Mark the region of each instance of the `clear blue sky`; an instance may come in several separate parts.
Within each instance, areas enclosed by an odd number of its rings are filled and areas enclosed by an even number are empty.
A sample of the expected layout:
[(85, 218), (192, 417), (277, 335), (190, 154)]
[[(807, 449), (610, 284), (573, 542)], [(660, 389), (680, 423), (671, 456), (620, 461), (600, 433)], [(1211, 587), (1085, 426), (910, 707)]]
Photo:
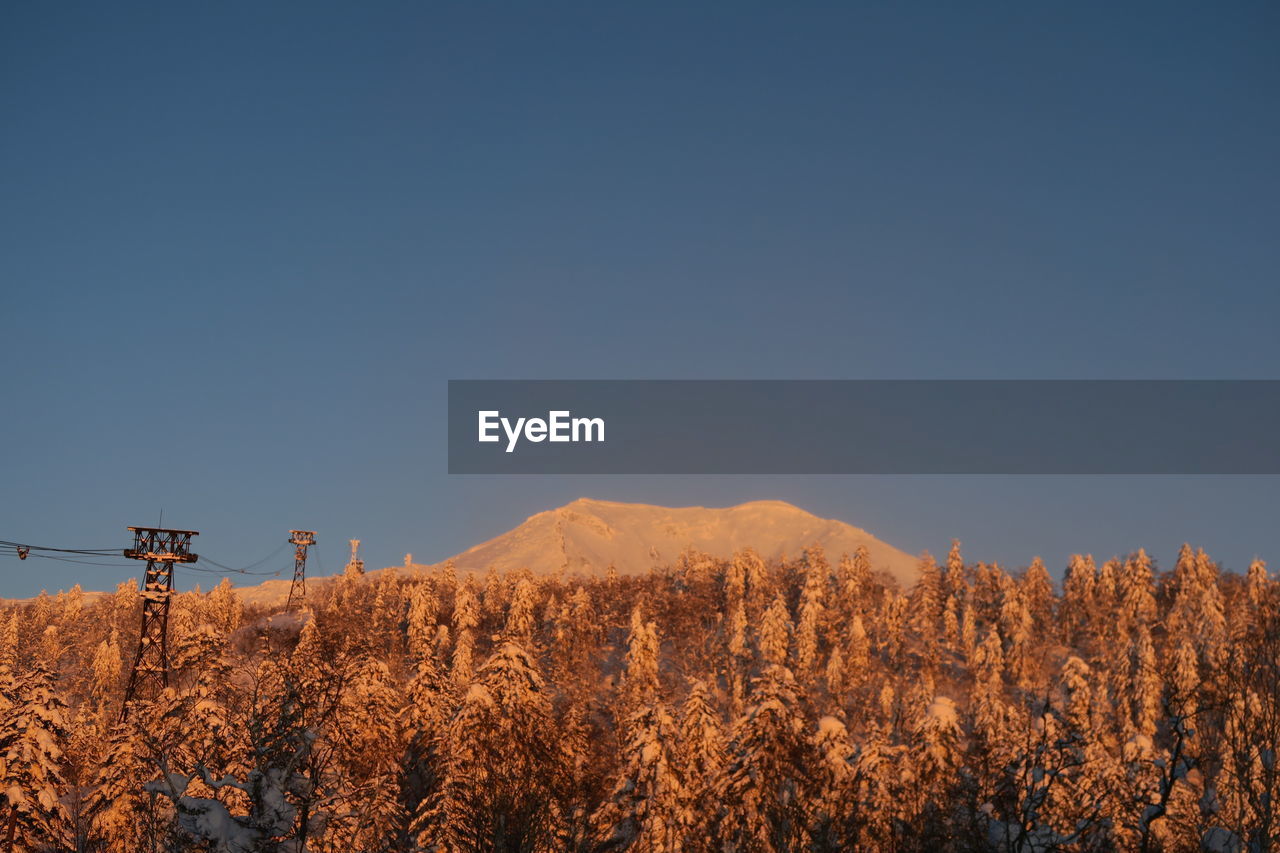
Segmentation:
[[(1166, 563), (1186, 538), (1238, 569), (1256, 553), (1280, 563), (1278, 478), (465, 478), (446, 475), (443, 408), (447, 378), (1278, 378), (1280, 7), (1273, 3), (847, 4), (123, 4), (28, 3), (0, 8), (0, 454), (0, 538), (79, 547), (126, 545), (125, 525), (165, 522), (202, 530), (197, 549), (229, 565), (262, 557), (296, 525), (318, 529), (324, 568), (339, 569), (348, 537), (362, 538), (370, 565), (439, 559), (576, 497), (719, 506), (769, 496), (860, 525), (907, 550), (940, 549), (958, 535), (970, 556), (1021, 566), (1039, 552), (1057, 570), (1076, 549), (1103, 557), (1144, 544)], [(130, 572), (0, 556), (0, 596), (23, 596), (76, 583), (108, 589)], [(1099, 417), (1178, 417), (1170, 412), (1099, 412)]]

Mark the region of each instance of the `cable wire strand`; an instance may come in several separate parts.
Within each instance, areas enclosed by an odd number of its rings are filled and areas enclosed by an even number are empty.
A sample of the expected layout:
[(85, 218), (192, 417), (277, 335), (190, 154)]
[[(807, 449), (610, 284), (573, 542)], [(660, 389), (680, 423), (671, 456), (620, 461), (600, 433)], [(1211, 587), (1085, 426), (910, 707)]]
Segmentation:
[(279, 576), (285, 569), (280, 569), (273, 571), (253, 571), (242, 569), (229, 569), (207, 568), (196, 565), (187, 565), (184, 570), (212, 574), (222, 575), (237, 574), (256, 576)]
[(205, 562), (224, 570), (241, 572), (251, 570), (259, 567), (276, 557), (290, 544), (285, 542), (268, 555), (258, 560), (241, 567), (232, 567), (219, 562), (203, 554), (200, 557), (200, 561)]
[(80, 554), (94, 556), (122, 555), (122, 548), (86, 549), (58, 548), (56, 547), (31, 545), (20, 542), (5, 540), (0, 540), (0, 546), (4, 546), (16, 548), (23, 548), (33, 551), (45, 551)]
[(54, 560), (81, 565), (98, 566), (117, 568), (124, 568), (128, 567), (129, 563), (110, 563), (82, 560), (66, 557), (62, 557), (49, 554), (31, 553), (27, 557)]

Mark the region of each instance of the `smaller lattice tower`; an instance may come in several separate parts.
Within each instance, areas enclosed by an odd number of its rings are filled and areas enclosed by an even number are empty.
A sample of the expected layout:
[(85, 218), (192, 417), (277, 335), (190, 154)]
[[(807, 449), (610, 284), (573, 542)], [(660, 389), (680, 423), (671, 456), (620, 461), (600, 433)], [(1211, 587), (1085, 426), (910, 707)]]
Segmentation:
[(345, 569), (345, 573), (351, 575), (364, 575), (364, 561), (358, 557), (358, 551), (360, 543), (359, 539), (349, 540), (351, 549), (350, 558)]

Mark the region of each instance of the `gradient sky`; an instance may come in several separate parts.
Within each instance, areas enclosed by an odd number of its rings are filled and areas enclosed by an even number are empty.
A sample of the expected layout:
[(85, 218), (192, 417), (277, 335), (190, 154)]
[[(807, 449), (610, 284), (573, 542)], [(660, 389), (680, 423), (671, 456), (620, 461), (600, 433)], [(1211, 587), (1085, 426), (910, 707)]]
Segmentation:
[[(71, 547), (124, 546), (129, 523), (199, 528), (198, 551), (239, 566), (271, 552), (294, 526), (318, 529), (322, 570), (340, 569), (349, 537), (361, 537), (370, 566), (440, 559), (579, 496), (682, 505), (778, 498), (858, 525), (911, 552), (963, 538), (967, 556), (1022, 566), (1039, 553), (1058, 571), (1073, 550), (1108, 556), (1145, 544), (1166, 566), (1184, 539), (1239, 569), (1255, 554), (1280, 562), (1280, 478), (721, 477), (465, 478), (445, 474), (445, 381), (450, 378), (1279, 378), (1280, 233), (1280, 6), (1265, 1), (1224, 4), (964, 4), (402, 3), (195, 4), (7, 3), (0, 10), (0, 448), (0, 538)], [(0, 557), (0, 597), (75, 584), (108, 589), (137, 571)], [(1177, 417), (1178, 412), (1099, 412), (1100, 418)]]

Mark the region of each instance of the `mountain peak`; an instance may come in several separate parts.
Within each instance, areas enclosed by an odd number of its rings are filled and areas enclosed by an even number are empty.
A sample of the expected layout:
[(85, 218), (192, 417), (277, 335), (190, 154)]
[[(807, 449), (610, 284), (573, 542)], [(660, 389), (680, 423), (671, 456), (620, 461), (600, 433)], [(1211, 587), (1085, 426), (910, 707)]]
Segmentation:
[(696, 506), (688, 507), (665, 507), (657, 505), (602, 500), (583, 496), (576, 499), (552, 511), (608, 509), (613, 510), (658, 510), (671, 511), (692, 510), (722, 512), (751, 511), (766, 511), (770, 510), (804, 515), (816, 518), (812, 513), (786, 501), (774, 499), (765, 499), (750, 501), (724, 508)]
[(779, 510), (800, 512), (810, 514), (812, 514), (788, 502), (775, 499), (760, 499), (762, 500), (751, 501), (740, 504), (735, 507), (739, 509), (746, 508), (779, 509)]

